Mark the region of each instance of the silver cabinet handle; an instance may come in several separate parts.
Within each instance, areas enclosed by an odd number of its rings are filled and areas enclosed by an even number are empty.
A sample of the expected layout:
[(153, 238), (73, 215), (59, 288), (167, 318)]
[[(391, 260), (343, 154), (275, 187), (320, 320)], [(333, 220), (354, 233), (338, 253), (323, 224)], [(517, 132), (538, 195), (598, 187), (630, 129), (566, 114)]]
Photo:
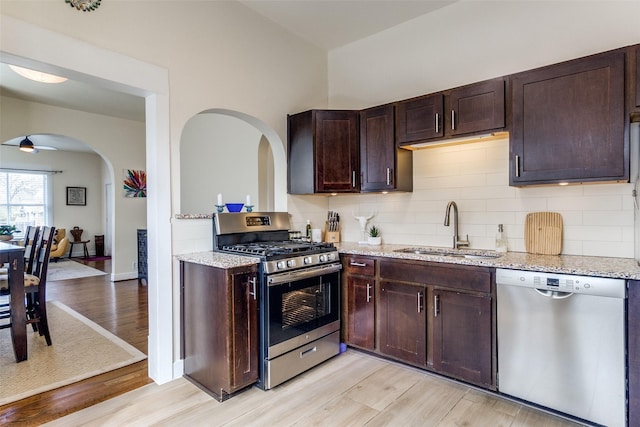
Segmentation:
[(390, 168), (386, 168), (386, 185), (390, 186)]
[(436, 134), (439, 133), (439, 113), (435, 113), (435, 132)]
[(356, 188), (356, 171), (354, 171), (356, 170), (352, 171), (352, 187)]
[(437, 317), (439, 313), (439, 295), (436, 294), (434, 298), (434, 317)]
[(256, 281), (257, 281), (256, 277), (253, 277), (253, 278), (249, 280), (249, 282), (252, 286), (252, 290), (249, 292), (249, 296), (252, 296), (255, 301), (257, 299), (256, 286)]
[(369, 302), (371, 301), (371, 290), (372, 286), (368, 283), (367, 282), (366, 295), (366, 301)]
[(516, 177), (520, 177), (520, 157), (521, 156), (517, 155), (515, 157), (515, 175)]
[(367, 265), (365, 263), (353, 262), (353, 261), (348, 264), (351, 266), (362, 267), (366, 267)]
[(454, 130), (455, 130), (455, 110), (451, 110), (451, 129)]
[(422, 306), (421, 301), (423, 294), (422, 296), (422, 292), (418, 292), (417, 295), (417, 312), (420, 313), (422, 312)]
[(315, 345), (314, 347), (300, 352), (299, 354), (301, 359), (309, 354), (314, 353), (317, 351), (317, 347)]

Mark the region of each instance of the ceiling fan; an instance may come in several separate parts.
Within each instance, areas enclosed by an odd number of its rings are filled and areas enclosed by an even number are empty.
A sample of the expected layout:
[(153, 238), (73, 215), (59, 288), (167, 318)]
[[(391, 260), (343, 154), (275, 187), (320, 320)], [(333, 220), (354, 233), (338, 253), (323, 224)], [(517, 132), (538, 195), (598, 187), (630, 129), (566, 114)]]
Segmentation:
[(28, 134), (24, 139), (20, 141), (19, 146), (20, 150), (25, 152), (34, 154), (39, 152), (39, 150), (56, 150), (56, 148), (48, 146), (44, 146), (40, 145), (36, 146), (29, 138)]

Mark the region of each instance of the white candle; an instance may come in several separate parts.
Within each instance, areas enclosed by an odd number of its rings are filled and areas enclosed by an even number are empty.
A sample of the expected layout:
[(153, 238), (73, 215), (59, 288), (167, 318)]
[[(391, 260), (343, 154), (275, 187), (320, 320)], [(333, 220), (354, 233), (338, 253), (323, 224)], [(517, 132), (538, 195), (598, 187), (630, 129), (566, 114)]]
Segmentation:
[(246, 198), (246, 206), (251, 206), (251, 200), (250, 195), (247, 195)]
[(222, 195), (220, 192), (217, 196), (217, 205), (221, 206), (222, 204)]

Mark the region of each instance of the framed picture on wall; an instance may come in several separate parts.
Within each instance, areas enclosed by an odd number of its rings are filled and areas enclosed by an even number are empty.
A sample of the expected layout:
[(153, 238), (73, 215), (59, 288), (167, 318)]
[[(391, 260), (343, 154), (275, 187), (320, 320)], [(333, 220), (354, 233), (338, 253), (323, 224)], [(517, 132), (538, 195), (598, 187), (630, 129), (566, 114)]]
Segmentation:
[(66, 202), (67, 205), (86, 206), (86, 187), (66, 187), (67, 191)]

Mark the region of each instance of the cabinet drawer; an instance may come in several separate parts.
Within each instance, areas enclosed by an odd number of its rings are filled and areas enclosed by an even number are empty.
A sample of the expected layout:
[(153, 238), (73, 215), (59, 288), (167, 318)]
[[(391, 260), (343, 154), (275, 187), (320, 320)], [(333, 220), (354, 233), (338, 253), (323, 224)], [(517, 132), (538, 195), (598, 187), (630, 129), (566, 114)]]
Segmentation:
[(413, 263), (381, 260), (380, 265), (380, 276), (382, 279), (416, 283), (478, 292), (489, 293), (491, 290), (491, 272), (483, 268), (464, 267), (437, 266), (433, 264), (421, 263)]
[(375, 260), (370, 258), (348, 256), (343, 259), (344, 261), (345, 267), (348, 274), (364, 275), (369, 276), (375, 276)]

